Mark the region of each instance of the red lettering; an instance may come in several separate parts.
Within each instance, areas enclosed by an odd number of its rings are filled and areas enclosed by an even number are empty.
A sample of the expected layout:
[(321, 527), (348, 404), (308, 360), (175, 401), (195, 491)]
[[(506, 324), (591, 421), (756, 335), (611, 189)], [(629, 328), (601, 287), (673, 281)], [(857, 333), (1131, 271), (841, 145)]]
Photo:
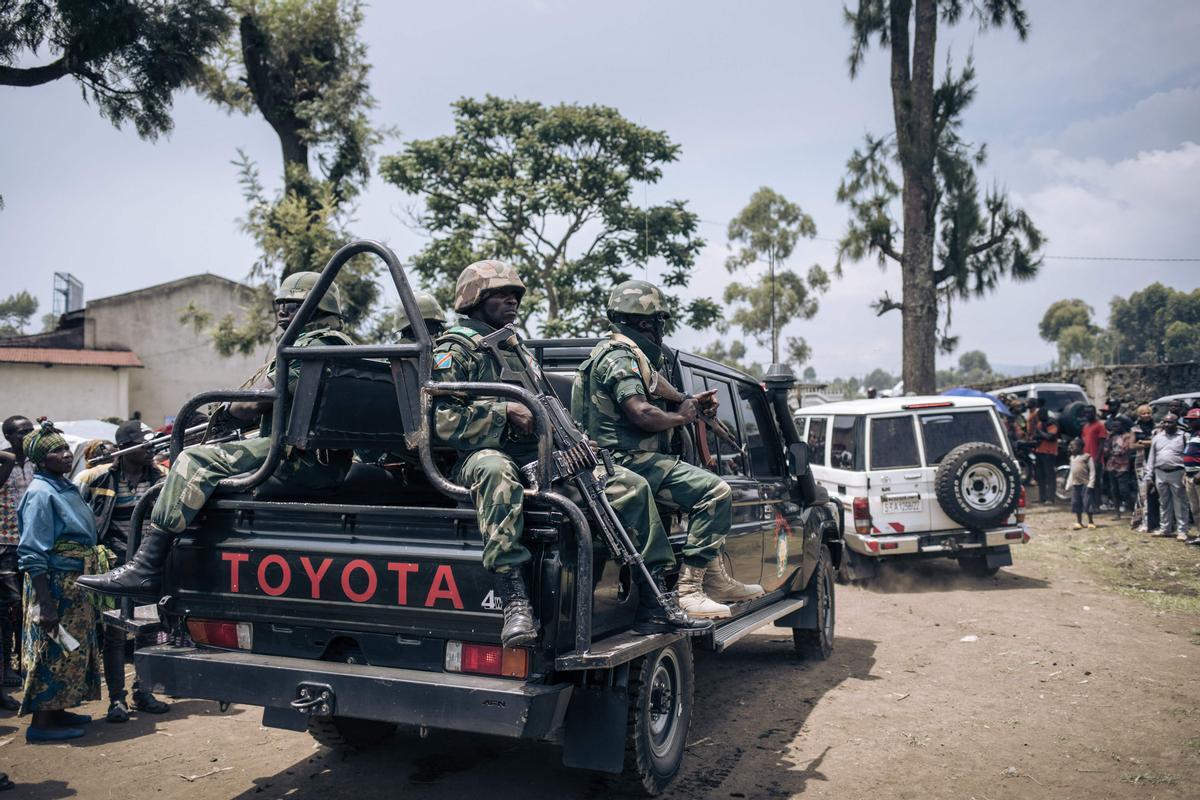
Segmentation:
[(222, 554), (222, 560), (229, 562), (230, 570), (230, 591), (234, 593), (239, 593), (239, 569), (241, 563), (248, 561), (249, 555), (245, 553), (238, 553), (226, 552)]
[(320, 583), (332, 562), (332, 558), (326, 558), (322, 560), (319, 568), (314, 571), (311, 561), (308, 557), (301, 557), (300, 561), (310, 581), (311, 587), (310, 592), (312, 599), (320, 599)]
[[(266, 556), (260, 561), (257, 572), (258, 584), (263, 592), (271, 596), (278, 596), (284, 594), (290, 586), (291, 578), (291, 570), (284, 557), (276, 554)], [(268, 584), (266, 576), (267, 568), (273, 564), (277, 564), (281, 568), (282, 578), (279, 584), (273, 587)]]
[(446, 565), (440, 565), (436, 570), (431, 587), (424, 603), (425, 607), (432, 607), (437, 600), (447, 599), (451, 601), (455, 609), (463, 609), (462, 602), (450, 567)]
[[(377, 587), (377, 576), (371, 564), (361, 559), (356, 559), (348, 563), (343, 569), (341, 583), (343, 591), (348, 598), (357, 603), (365, 602), (373, 596)], [(353, 572), (360, 569), (367, 574), (367, 586), (365, 591), (360, 593), (354, 592), (351, 586), (350, 577)]]
[(388, 570), (397, 573), (398, 579), (398, 605), (407, 605), (407, 579), (409, 574), (417, 571), (419, 566), (415, 563), (401, 562), (389, 562), (387, 566)]

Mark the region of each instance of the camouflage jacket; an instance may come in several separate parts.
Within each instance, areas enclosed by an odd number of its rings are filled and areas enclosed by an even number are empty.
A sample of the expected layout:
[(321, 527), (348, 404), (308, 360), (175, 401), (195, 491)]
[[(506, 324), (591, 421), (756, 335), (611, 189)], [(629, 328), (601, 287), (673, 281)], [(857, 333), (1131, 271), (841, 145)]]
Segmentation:
[[(356, 343), (352, 337), (340, 330), (340, 321), (335, 316), (317, 318), (303, 329), (294, 343), (294, 347), (304, 347), (316, 345), (352, 345)], [(288, 365), (288, 399), (295, 393), (303, 361), (292, 359)], [(256, 383), (259, 376), (265, 375), (274, 382), (276, 365), (274, 354), (270, 359), (256, 374), (248, 384)], [(273, 414), (269, 411), (263, 415), (259, 436), (270, 436)], [(285, 419), (289, 408), (285, 407)]]
[(589, 436), (601, 446), (618, 452), (639, 451), (674, 453), (676, 434), (673, 428), (657, 433), (648, 432), (635, 425), (625, 416), (620, 404), (633, 395), (641, 395), (658, 408), (666, 410), (666, 402), (649, 396), (646, 370), (663, 370), (666, 366), (666, 357), (663, 350), (628, 326), (614, 325), (607, 338), (599, 343), (577, 370), (572, 392), (572, 415), (583, 424)]
[[(506, 401), (498, 398), (470, 398), (449, 396), (437, 398), (434, 404), (434, 433), (437, 439), (464, 454), (483, 449), (497, 449), (506, 453), (520, 465), (537, 459), (537, 440), (535, 436), (520, 433), (508, 426)], [(499, 382), (501, 369), (490, 353), (477, 343), (496, 329), (484, 323), (466, 317), (437, 337), (433, 358), (433, 378), (445, 382)], [(532, 354), (520, 342), (511, 341), (500, 347), (511, 370), (539, 369)]]

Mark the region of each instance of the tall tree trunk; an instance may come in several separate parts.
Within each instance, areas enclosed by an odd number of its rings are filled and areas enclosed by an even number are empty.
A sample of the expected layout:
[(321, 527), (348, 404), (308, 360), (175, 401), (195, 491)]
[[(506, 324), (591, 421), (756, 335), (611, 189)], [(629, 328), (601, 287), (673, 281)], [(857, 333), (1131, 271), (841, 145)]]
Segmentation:
[(893, 0), (891, 7), (891, 38), (893, 110), (896, 124), (897, 148), (904, 179), (902, 198), (903, 208), (902, 299), (902, 372), (906, 392), (930, 394), (936, 391), (936, 327), (938, 310), (934, 269), (936, 187), (934, 181), (935, 135), (934, 126), (934, 65), (937, 25), (937, 0), (916, 0), (914, 34), (912, 38), (910, 67), (909, 20), (913, 6), (910, 0)]

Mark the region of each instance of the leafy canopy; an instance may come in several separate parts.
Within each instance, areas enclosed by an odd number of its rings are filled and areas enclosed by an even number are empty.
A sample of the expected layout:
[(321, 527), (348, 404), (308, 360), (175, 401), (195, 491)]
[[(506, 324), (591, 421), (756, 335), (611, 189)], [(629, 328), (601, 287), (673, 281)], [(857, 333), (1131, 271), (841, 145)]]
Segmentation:
[[(30, 87), (70, 76), (79, 84), (84, 98), (95, 103), (102, 116), (119, 126), (128, 120), (143, 138), (152, 139), (172, 128), (171, 111), (173, 92), (198, 77), (204, 59), (221, 42), (231, 25), (222, 3), (199, 0), (10, 0), (0, 3), (0, 85)], [(13, 65), (43, 51), (53, 59), (37, 66), (17, 67)]]
[(27, 291), (21, 291), (0, 300), (0, 337), (20, 336), (38, 309), (38, 300)]
[(529, 315), (539, 317), (544, 335), (583, 335), (606, 327), (604, 308), (611, 286), (632, 276), (633, 265), (648, 266), (652, 259), (662, 264), (656, 282), (663, 286), (675, 319), (700, 329), (715, 321), (719, 309), (708, 299), (685, 303), (669, 291), (687, 286), (703, 240), (697, 235), (698, 218), (679, 199), (641, 209), (635, 201), (635, 188), (658, 182), (663, 165), (677, 160), (679, 149), (664, 133), (636, 125), (608, 106), (562, 104), (548, 107), (540, 103), (487, 96), (481, 100), (464, 98), (453, 104), (455, 133), (408, 143), (399, 154), (381, 159), (381, 176), (408, 194), (424, 196), (424, 209), (412, 212), (416, 224), (430, 234), (431, 242), (414, 258), (414, 267), (444, 304), (451, 300), (453, 285), (461, 269), (477, 259), (504, 259), (517, 268), (528, 288), (523, 306)]

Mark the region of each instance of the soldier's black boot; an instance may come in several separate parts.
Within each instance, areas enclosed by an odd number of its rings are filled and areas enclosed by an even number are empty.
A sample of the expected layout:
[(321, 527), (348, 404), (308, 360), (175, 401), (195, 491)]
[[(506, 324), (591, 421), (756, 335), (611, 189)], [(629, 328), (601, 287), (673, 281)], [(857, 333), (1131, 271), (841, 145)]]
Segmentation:
[[(640, 577), (640, 571), (634, 571), (638, 586), (638, 609), (633, 629), (634, 633), (645, 635), (658, 633), (683, 632), (693, 635), (702, 635), (711, 631), (715, 625), (711, 620), (695, 619), (690, 617), (680, 608), (676, 594), (667, 590), (663, 573), (661, 569), (649, 571), (655, 586), (648, 585), (644, 577)], [(663, 600), (656, 596), (655, 587)]]
[(175, 536), (152, 525), (146, 528), (137, 551), (129, 562), (102, 575), (85, 575), (75, 579), (78, 586), (103, 594), (117, 596), (141, 597), (157, 601), (160, 596), (162, 574)]
[(501, 635), (502, 645), (506, 647), (517, 647), (534, 641), (537, 636), (537, 629), (525, 584), (518, 568), (505, 573), (496, 573), (496, 581), (497, 591), (503, 604), (503, 612), (504, 620)]

